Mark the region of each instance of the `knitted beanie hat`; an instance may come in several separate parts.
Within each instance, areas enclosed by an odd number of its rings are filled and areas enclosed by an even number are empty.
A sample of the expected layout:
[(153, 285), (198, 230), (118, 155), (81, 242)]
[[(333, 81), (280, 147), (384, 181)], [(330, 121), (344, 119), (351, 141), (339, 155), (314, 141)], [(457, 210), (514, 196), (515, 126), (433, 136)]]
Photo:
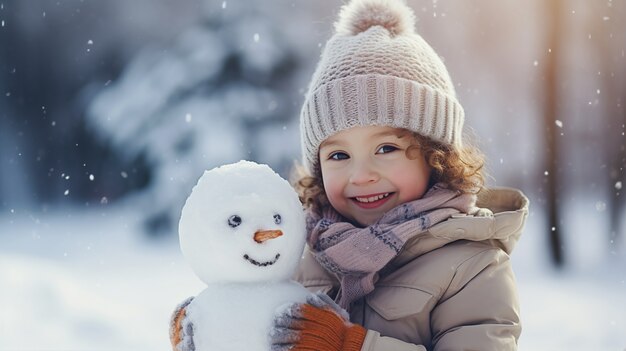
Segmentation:
[(448, 73), (442, 61), (432, 48), (415, 32), (413, 11), (401, 0), (352, 0), (342, 8), (334, 28), (336, 32), (327, 42), (309, 87), (301, 113), (300, 125), (303, 160), (309, 171), (313, 171), (317, 165), (320, 144), (327, 138), (338, 132), (357, 126), (387, 126), (407, 129), (440, 142), (460, 146), (464, 115), (463, 108), (457, 100), (454, 88)]

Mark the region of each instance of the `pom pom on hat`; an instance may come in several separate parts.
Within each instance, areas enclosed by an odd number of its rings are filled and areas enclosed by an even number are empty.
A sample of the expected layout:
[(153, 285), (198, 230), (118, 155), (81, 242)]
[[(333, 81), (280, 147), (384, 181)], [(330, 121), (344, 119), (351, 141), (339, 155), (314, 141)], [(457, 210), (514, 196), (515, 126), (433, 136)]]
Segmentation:
[(412, 10), (401, 0), (353, 0), (341, 8), (338, 21), (335, 24), (335, 29), (339, 35), (355, 35), (365, 31), (374, 26), (381, 26), (388, 30), (393, 36), (414, 32), (415, 16)]

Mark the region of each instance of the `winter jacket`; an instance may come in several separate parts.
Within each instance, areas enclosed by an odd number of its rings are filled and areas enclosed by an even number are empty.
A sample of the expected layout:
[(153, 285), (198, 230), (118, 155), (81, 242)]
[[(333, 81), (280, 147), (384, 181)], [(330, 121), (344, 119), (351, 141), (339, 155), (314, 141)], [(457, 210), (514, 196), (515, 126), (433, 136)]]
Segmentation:
[[(518, 190), (505, 188), (489, 189), (479, 196), (477, 205), (493, 211), (494, 217), (477, 217), (465, 215), (458, 215), (438, 224), (407, 242), (401, 253), (380, 272), (373, 292), (353, 304), (350, 311), (351, 321), (368, 329), (362, 351), (386, 350), (430, 350), (436, 351), (453, 350), (516, 350), (521, 330), (517, 291), (509, 256), (520, 236), (528, 213), (528, 199)], [(333, 297), (337, 294), (339, 284), (337, 278), (319, 265), (307, 247), (295, 278), (311, 291), (322, 291)]]

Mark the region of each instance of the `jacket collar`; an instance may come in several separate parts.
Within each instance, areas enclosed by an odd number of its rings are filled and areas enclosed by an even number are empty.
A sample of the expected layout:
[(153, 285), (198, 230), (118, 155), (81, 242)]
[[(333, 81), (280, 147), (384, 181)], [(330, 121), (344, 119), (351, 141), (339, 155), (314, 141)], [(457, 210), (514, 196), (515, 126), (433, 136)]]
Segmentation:
[(498, 187), (500, 188), (491, 188), (480, 193), (477, 202), (477, 207), (488, 208), (493, 212), (493, 216), (485, 216), (481, 217), (463, 214), (454, 215), (447, 220), (435, 225), (425, 232), (409, 240), (399, 255), (390, 264), (394, 266), (401, 265), (417, 257), (457, 240), (486, 241), (510, 254), (514, 248), (521, 235), (528, 213), (529, 202), (526, 196), (520, 191), (516, 189)]

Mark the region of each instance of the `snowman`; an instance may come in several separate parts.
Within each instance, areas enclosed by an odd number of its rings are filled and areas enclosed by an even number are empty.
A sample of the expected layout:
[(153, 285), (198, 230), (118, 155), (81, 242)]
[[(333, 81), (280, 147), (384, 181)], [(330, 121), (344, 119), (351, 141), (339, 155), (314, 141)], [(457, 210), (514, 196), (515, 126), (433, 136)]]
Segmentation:
[(172, 317), (170, 330), (173, 348), (180, 351), (261, 350), (270, 350), (269, 335), (275, 313), (282, 306), (296, 302), (303, 303), (310, 294), (305, 288), (290, 279), (296, 268), (304, 248), (305, 234), (304, 214), (297, 195), (288, 182), (275, 173), (270, 167), (246, 161), (226, 165), (204, 172), (183, 207), (179, 227), (180, 246), (185, 258), (195, 273), (208, 286), (194, 298), (187, 299), (177, 308)]

